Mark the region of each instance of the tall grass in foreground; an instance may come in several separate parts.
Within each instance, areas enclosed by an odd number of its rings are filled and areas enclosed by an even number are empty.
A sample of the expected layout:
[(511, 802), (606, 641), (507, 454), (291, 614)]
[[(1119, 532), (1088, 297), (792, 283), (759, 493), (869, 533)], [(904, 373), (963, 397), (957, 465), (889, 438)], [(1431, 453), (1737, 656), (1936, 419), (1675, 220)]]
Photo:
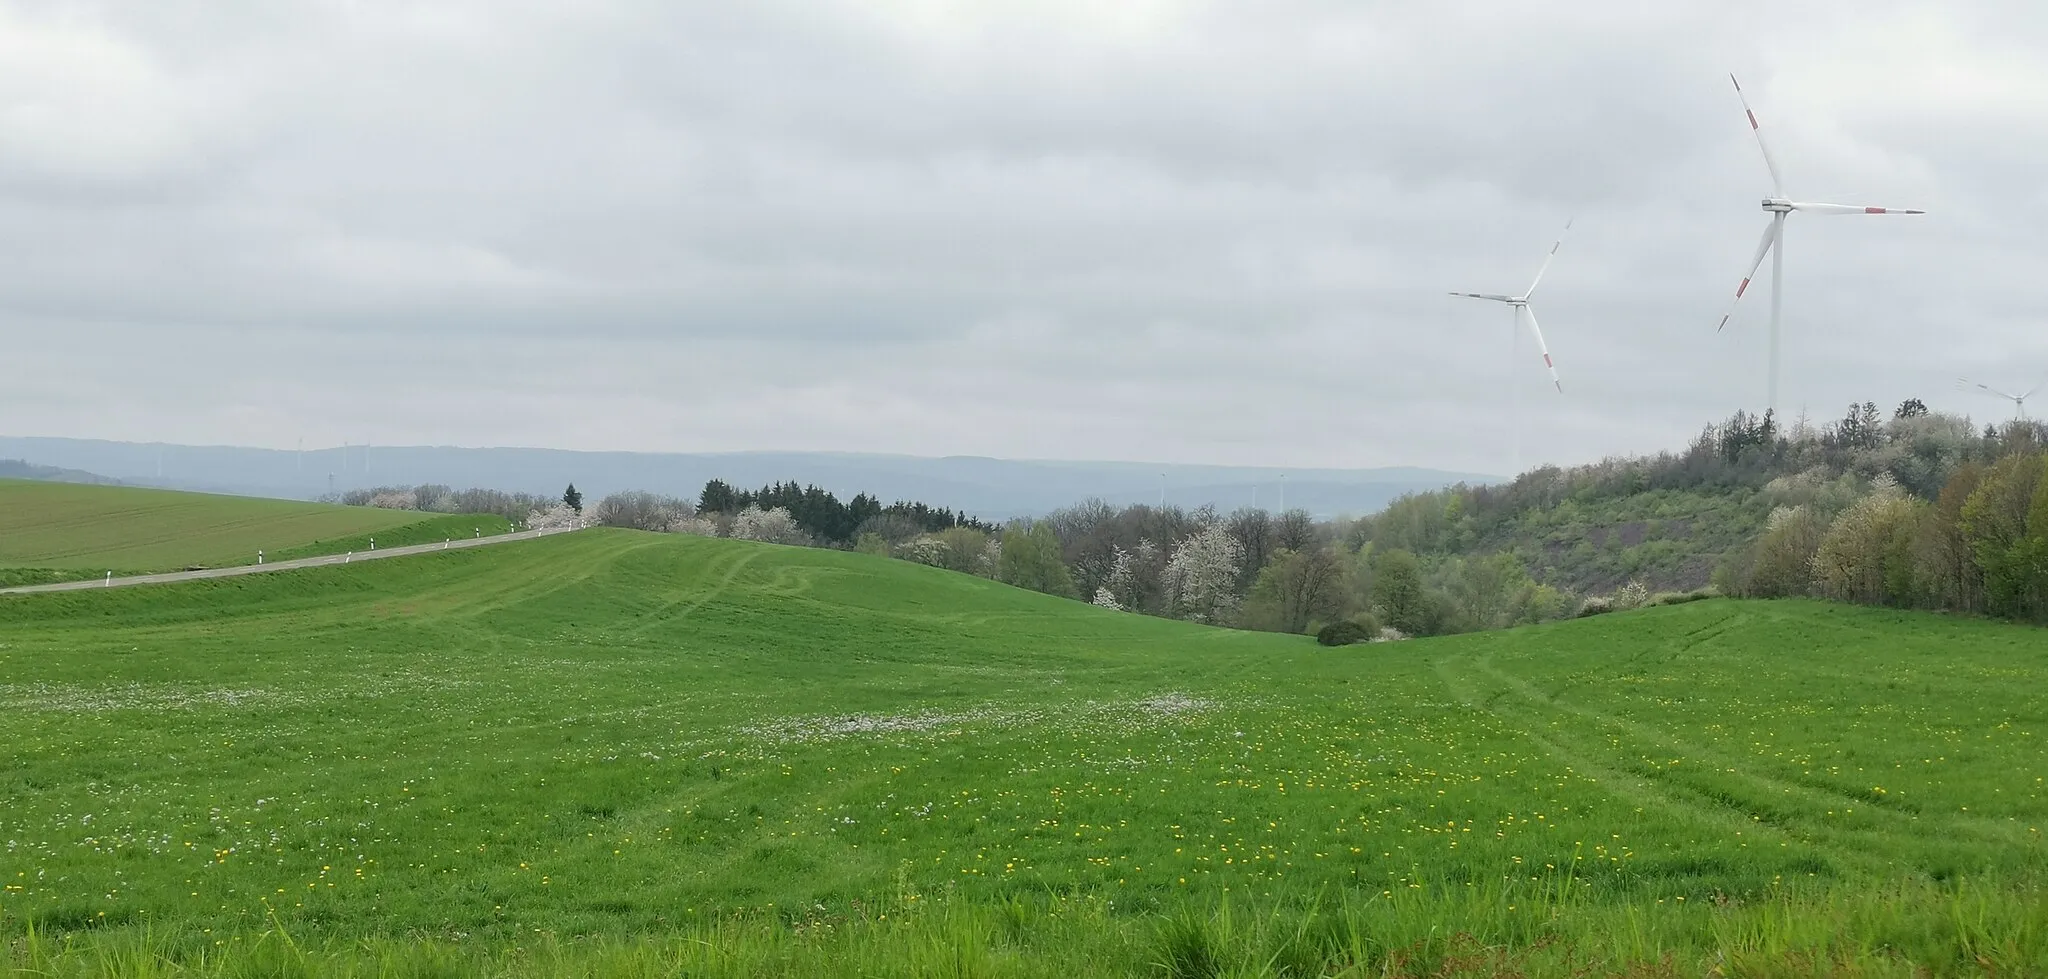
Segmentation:
[(665, 934), (565, 936), (540, 931), (520, 942), (477, 944), (459, 935), (327, 940), (278, 928), (228, 937), (146, 926), (15, 937), (0, 959), (15, 975), (176, 977), (693, 976), (1154, 976), (1175, 979), (1281, 976), (1532, 977), (2048, 975), (2048, 896), (2038, 889), (1976, 883), (1903, 883), (1875, 889), (1788, 888), (1758, 900), (1619, 905), (1592, 900), (1560, 879), (1529, 885), (1411, 889), (1371, 894), (1300, 894), (1270, 902), (1193, 905), (1152, 915), (1126, 914), (1097, 899), (1015, 899), (1001, 903), (949, 900), (913, 910), (900, 907), (851, 918), (729, 917)]

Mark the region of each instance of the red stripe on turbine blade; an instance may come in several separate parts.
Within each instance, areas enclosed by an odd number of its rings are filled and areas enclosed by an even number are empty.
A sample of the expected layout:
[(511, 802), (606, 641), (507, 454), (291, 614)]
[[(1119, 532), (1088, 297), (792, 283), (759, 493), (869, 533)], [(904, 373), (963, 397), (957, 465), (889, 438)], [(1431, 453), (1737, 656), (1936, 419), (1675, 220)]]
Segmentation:
[(1880, 214), (1887, 213), (1887, 209), (1880, 207), (1866, 207), (1863, 212), (1870, 214)]
[(1550, 356), (1546, 352), (1543, 356), (1546, 364), (1546, 367), (1555, 370)]
[(1748, 278), (1744, 278), (1739, 286), (1736, 296), (1737, 300), (1742, 297), (1746, 291), (1747, 285), (1752, 281)]
[(1752, 110), (1745, 109), (1745, 111), (1754, 131), (1760, 128)]

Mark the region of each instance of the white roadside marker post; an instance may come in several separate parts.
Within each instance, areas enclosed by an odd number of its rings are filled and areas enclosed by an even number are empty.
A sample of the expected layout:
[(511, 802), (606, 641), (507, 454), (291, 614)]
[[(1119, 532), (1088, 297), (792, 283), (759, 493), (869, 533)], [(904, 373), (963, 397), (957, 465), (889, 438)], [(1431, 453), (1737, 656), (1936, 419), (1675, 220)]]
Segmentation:
[(264, 564), (264, 552), (260, 548), (257, 555), (258, 559), (257, 564), (260, 566)]
[(373, 552), (376, 548), (376, 543), (374, 537), (370, 537), (369, 540), (369, 549)]
[(111, 570), (106, 573), (105, 583), (105, 587), (111, 587), (111, 579), (113, 575)]

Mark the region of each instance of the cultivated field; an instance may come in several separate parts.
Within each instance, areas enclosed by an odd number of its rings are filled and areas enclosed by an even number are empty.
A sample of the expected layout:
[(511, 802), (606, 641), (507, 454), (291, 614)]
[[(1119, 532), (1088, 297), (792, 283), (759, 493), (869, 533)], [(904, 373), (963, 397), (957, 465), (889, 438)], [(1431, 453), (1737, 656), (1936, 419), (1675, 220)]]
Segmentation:
[(1500, 633), (1345, 648), (1125, 615), (883, 558), (719, 540), (592, 531), (501, 547), (194, 585), (0, 598), (0, 927), (15, 963), (47, 973), (770, 975), (1887, 975), (2048, 973), (2048, 634), (2017, 626), (1806, 603), (1703, 602)]
[[(0, 584), (17, 584), (99, 574), (172, 570), (191, 565), (254, 564), (259, 548), (272, 560), (366, 547), (370, 536), (377, 536), (382, 547), (441, 540), (445, 536), (470, 536), (476, 526), (486, 533), (502, 532), (509, 525), (497, 517), (447, 516), (404, 511), (146, 489), (0, 479)], [(31, 575), (4, 569), (42, 569), (73, 574)]]

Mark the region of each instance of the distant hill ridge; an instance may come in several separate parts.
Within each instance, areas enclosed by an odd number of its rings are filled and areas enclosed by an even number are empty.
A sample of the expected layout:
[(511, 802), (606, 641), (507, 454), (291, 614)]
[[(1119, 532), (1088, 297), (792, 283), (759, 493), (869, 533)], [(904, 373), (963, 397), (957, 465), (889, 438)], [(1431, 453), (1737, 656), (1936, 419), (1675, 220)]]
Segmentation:
[(0, 459), (0, 479), (16, 479), (101, 485), (122, 485), (122, 481), (87, 471), (35, 464), (21, 459)]
[(1224, 511), (1255, 503), (1276, 511), (1281, 500), (1321, 517), (1371, 513), (1403, 494), (1459, 483), (1494, 483), (1495, 476), (1408, 467), (1361, 469), (1292, 469), (1143, 463), (1000, 459), (965, 456), (935, 458), (865, 453), (815, 452), (676, 453), (596, 452), (515, 447), (381, 446), (288, 450), (222, 446), (198, 446), (44, 437), (0, 437), (0, 457), (22, 457), (50, 467), (76, 467), (132, 484), (293, 499), (316, 499), (328, 493), (378, 486), (430, 483), (557, 495), (571, 481), (594, 499), (621, 490), (643, 490), (693, 497), (712, 478), (745, 488), (793, 480), (849, 496), (863, 491), (885, 499), (915, 499), (996, 520), (1041, 514), (1093, 497), (1115, 504), (1161, 501), (1190, 508), (1211, 504)]

